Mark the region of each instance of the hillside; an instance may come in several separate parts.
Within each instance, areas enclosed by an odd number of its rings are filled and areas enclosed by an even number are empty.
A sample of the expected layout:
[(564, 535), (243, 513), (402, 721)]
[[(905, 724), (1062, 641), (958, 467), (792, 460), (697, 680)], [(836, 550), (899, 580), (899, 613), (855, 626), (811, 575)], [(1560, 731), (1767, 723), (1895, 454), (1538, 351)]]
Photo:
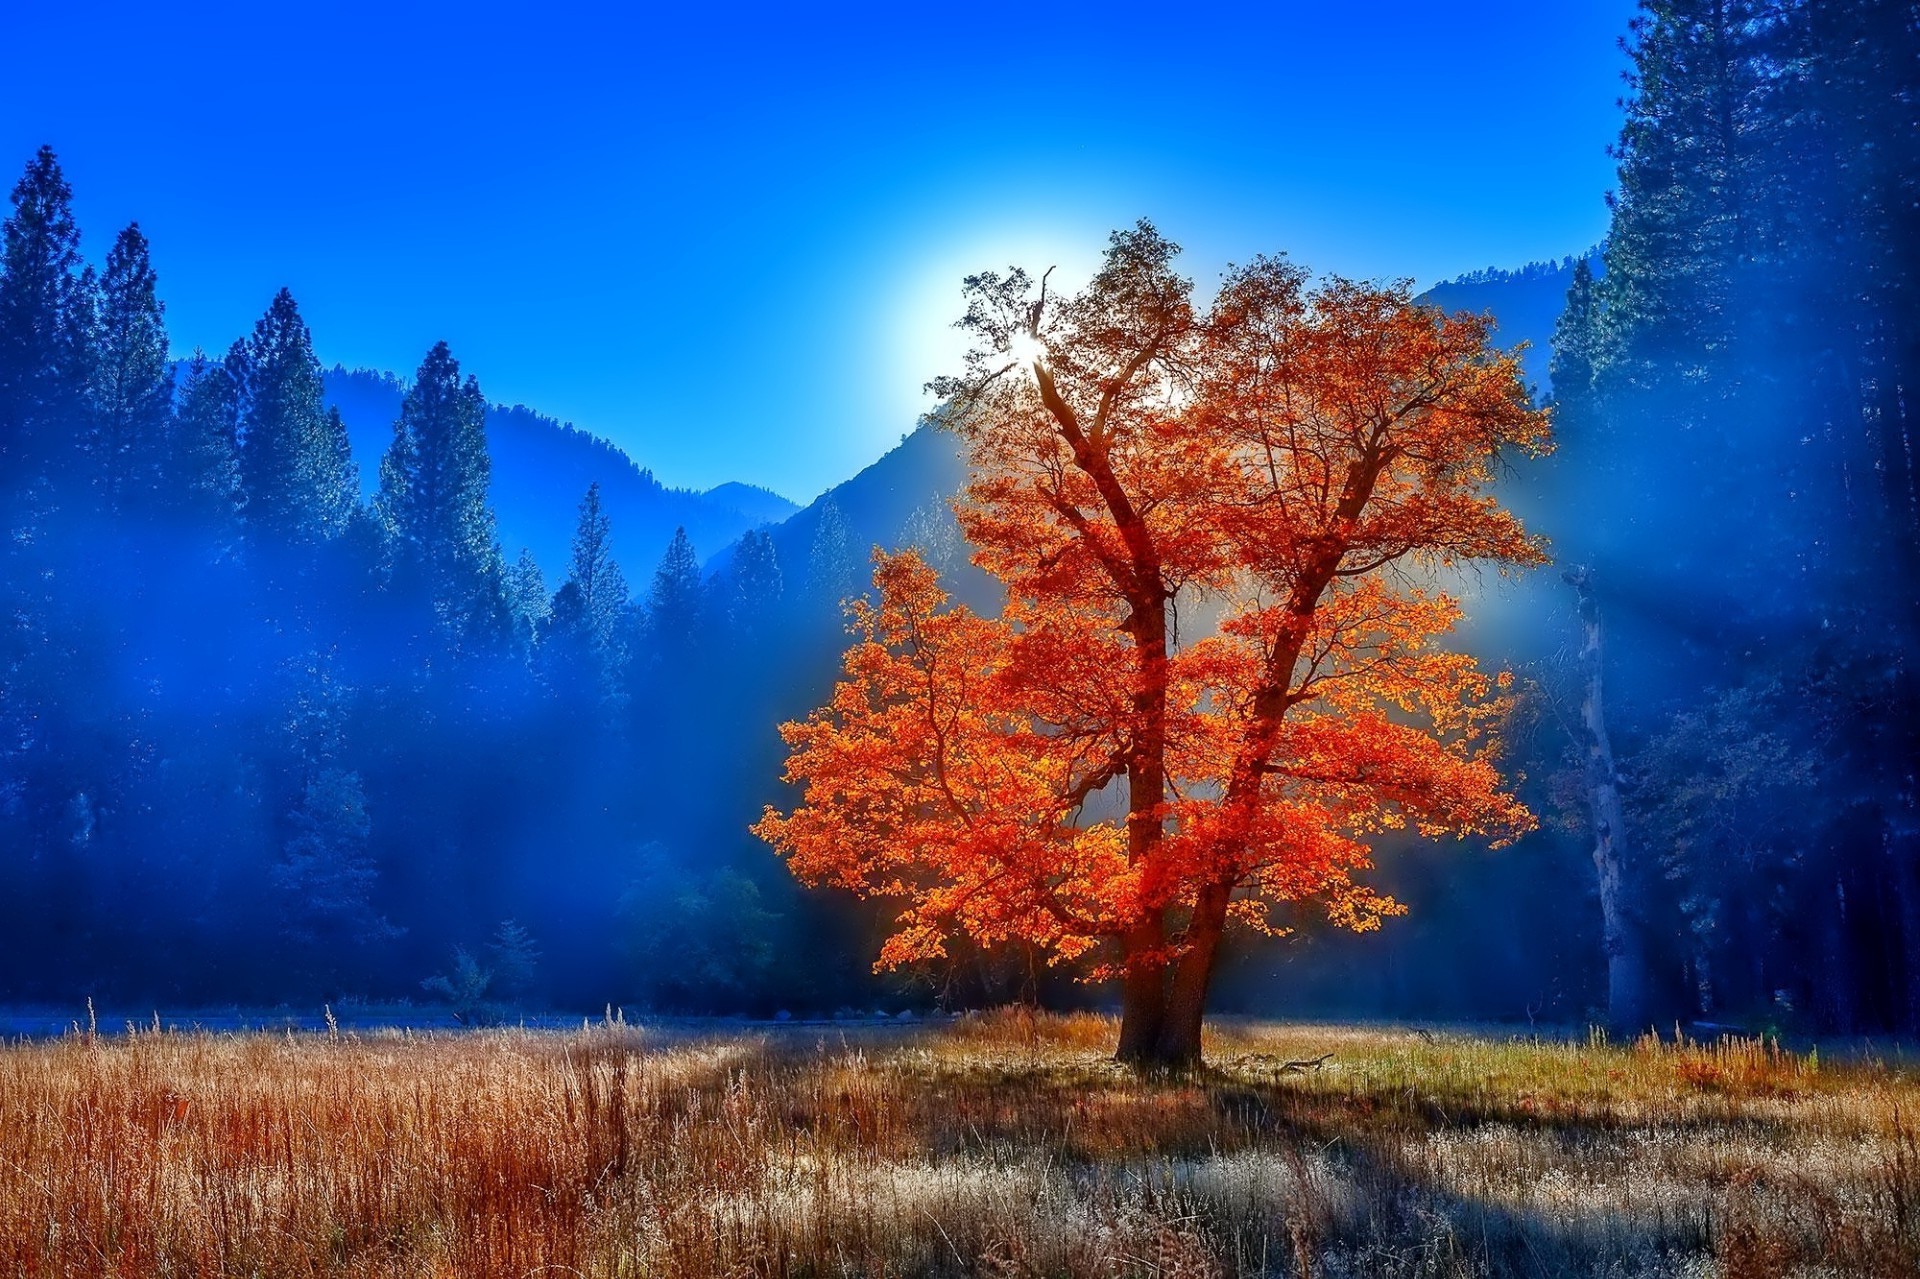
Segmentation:
[[(1491, 312), (1497, 319), (1496, 338), (1503, 347), (1526, 341), (1521, 363), (1542, 399), (1550, 392), (1549, 368), (1553, 328), (1564, 308), (1576, 258), (1571, 256), (1555, 261), (1530, 263), (1516, 270), (1491, 268), (1470, 273), (1432, 286), (1419, 299), (1449, 311)], [(1602, 269), (1598, 249), (1585, 254), (1597, 276)]]
[(870, 548), (876, 544), (891, 548), (902, 543), (902, 533), (910, 517), (921, 508), (943, 508), (964, 481), (964, 470), (959, 454), (959, 443), (954, 437), (923, 425), (904, 438), (900, 444), (855, 476), (838, 485), (772, 530), (779, 561), (804, 572), (824, 507), (831, 500), (846, 522), (852, 551), (863, 565)]
[[(599, 482), (610, 519), (616, 556), (632, 581), (643, 581), (679, 526), (684, 526), (698, 551), (706, 555), (720, 550), (749, 528), (783, 519), (799, 508), (780, 495), (750, 485), (727, 483), (703, 493), (666, 487), (612, 443), (525, 407), (496, 405), (490, 407), (485, 428), (493, 464), (491, 494), (503, 550), (510, 560), (524, 547), (530, 550), (553, 585), (565, 574), (579, 501), (590, 483)], [(389, 444), (406, 386), (393, 375), (370, 370), (348, 370), (337, 366), (326, 374), (327, 397), (346, 420), (364, 494), (370, 495), (378, 485), (379, 462)]]

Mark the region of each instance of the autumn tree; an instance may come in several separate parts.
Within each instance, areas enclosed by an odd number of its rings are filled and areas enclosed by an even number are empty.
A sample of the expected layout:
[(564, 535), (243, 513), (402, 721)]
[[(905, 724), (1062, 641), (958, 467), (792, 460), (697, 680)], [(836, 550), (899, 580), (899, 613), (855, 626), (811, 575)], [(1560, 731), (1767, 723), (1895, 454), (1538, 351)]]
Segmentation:
[[(1021, 270), (969, 277), (964, 328), (975, 341), (963, 375), (934, 384), (969, 451), (971, 478), (960, 514), (976, 562), (1007, 588), (1000, 618), (951, 606), (918, 555), (876, 556), (877, 602), (852, 605), (857, 639), (830, 704), (783, 729), (802, 802), (788, 815), (769, 809), (757, 827), (802, 879), (905, 902), (881, 965), (936, 959), (960, 936), (988, 946), (1023, 940), (1121, 983), (1120, 1059), (1140, 1064), (1197, 1064), (1206, 994), (1230, 922), (1284, 932), (1287, 912), (1314, 904), (1338, 925), (1367, 931), (1401, 906), (1365, 885), (1372, 837), (1393, 829), (1510, 839), (1533, 819), (1504, 789), (1494, 758), (1500, 682), (1437, 644), (1462, 611), (1434, 582), (1437, 571), (1468, 560), (1517, 567), (1541, 562), (1541, 550), (1487, 491), (1497, 457), (1545, 450), (1547, 417), (1531, 407), (1515, 357), (1490, 348), (1488, 321), (1415, 306), (1407, 287), (1309, 281), (1301, 268), (1265, 257), (1230, 273), (1204, 313), (1172, 265), (1177, 249), (1147, 224), (1114, 235), (1100, 271), (1082, 292), (1061, 299)], [(1222, 616), (1212, 634), (1182, 635), (1178, 605), (1206, 598)]]

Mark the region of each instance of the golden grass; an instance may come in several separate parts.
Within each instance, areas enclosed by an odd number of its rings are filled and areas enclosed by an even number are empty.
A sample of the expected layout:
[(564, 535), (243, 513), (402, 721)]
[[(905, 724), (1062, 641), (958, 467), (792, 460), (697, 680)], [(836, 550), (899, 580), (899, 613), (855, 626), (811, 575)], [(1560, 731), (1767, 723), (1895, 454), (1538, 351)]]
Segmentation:
[[(1277, 1275), (1920, 1275), (1920, 1080), (1879, 1065), (1832, 1066), (1753, 1043), (1611, 1047), (1314, 1026), (1233, 1026), (1212, 1035), (1207, 1074), (1145, 1081), (1107, 1062), (1115, 1027), (1105, 1019), (1004, 1014), (919, 1030), (812, 1030), (679, 1036), (608, 1026), (575, 1034), (496, 1032), (453, 1036), (77, 1035), (0, 1049), (0, 1276)], [(1323, 1069), (1287, 1073), (1283, 1063), (1332, 1051)]]

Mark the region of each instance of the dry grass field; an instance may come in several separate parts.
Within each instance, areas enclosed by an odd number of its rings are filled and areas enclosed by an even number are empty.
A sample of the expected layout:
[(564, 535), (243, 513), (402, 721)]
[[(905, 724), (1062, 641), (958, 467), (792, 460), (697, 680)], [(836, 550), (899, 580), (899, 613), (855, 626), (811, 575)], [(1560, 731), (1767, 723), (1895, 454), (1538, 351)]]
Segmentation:
[[(1833, 1064), (1748, 1043), (1608, 1047), (1316, 1026), (1231, 1026), (1214, 1034), (1206, 1075), (1143, 1081), (1106, 1062), (1115, 1027), (1099, 1018), (999, 1015), (915, 1030), (640, 1031), (617, 1025), (571, 1033), (70, 1036), (0, 1048), (0, 1276), (563, 1276), (874, 1275), (1731, 1276), (1920, 1275), (1920, 1079), (1882, 1064)], [(1332, 1053), (1320, 1069), (1286, 1070), (1285, 1062)]]

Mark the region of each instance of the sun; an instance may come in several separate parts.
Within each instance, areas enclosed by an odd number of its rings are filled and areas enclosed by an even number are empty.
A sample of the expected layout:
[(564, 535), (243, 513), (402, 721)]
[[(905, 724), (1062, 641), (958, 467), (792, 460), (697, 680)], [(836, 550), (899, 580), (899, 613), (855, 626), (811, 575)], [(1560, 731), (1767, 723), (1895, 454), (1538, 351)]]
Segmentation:
[(1017, 365), (1024, 368), (1029, 368), (1035, 365), (1044, 365), (1048, 360), (1048, 352), (1044, 343), (1027, 332), (1015, 331), (1008, 339), (1008, 354)]

